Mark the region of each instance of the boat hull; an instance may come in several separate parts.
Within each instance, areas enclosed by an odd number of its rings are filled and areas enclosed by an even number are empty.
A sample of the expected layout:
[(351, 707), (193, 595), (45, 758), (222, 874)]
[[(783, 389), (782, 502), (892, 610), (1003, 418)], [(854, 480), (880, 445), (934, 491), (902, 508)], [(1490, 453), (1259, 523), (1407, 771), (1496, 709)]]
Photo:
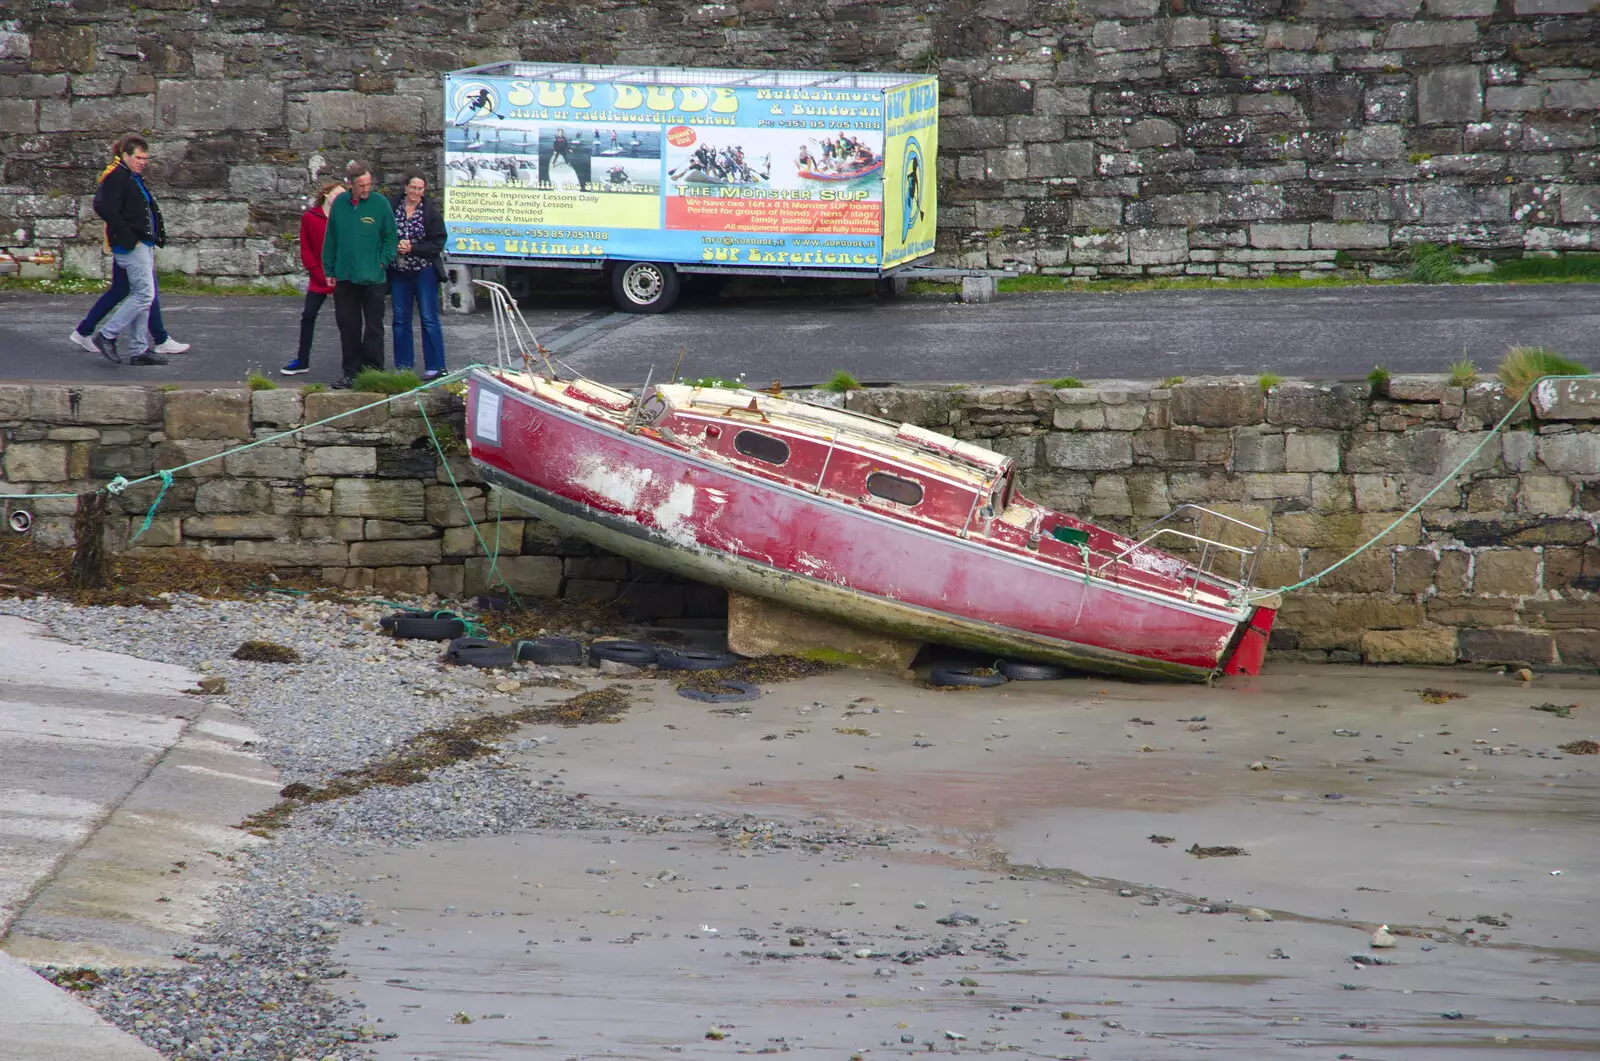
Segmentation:
[(487, 480), (514, 496), (521, 506), (565, 532), (647, 565), (819, 614), (920, 639), (1127, 676), (1204, 680), (1217, 672), (1250, 611), (1226, 612), (1157, 597), (946, 533), (939, 533), (785, 484), (774, 483), (551, 404), (485, 373), (474, 376), (474, 403), (485, 387), (499, 394), (494, 445), (474, 434), (471, 454)]

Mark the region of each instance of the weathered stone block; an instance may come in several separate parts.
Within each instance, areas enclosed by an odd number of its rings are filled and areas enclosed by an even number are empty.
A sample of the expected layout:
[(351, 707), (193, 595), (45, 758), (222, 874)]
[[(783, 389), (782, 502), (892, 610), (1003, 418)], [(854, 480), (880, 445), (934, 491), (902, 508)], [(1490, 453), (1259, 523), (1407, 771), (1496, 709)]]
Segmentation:
[(1563, 478), (1538, 475), (1525, 475), (1521, 477), (1517, 508), (1524, 512), (1542, 515), (1563, 515), (1573, 508), (1574, 494), (1571, 482)]
[(1033, 178), (1050, 177), (1086, 177), (1094, 174), (1094, 148), (1090, 142), (1064, 142), (1060, 143), (1036, 143), (1027, 145), (1028, 176)]
[(338, 542), (270, 541), (236, 541), (233, 548), (233, 559), (238, 562), (247, 562), (296, 567), (342, 567), (348, 564), (348, 545)]
[(1600, 630), (1600, 594), (1584, 600), (1565, 600), (1525, 601), (1523, 606), (1524, 626), (1555, 629), (1583, 629)]
[(268, 539), (275, 540), (288, 537), (292, 525), (287, 517), (259, 515), (208, 515), (183, 519), (183, 533), (186, 539)]
[(1482, 629), (1462, 629), (1458, 635), (1459, 657), (1465, 661), (1489, 664), (1513, 664), (1522, 663), (1546, 665), (1554, 661), (1555, 640), (1551, 636), (1510, 630)]
[(69, 446), (62, 443), (38, 442), (17, 442), (9, 445), (4, 449), (3, 464), (6, 479), (13, 482), (61, 482), (68, 478), (68, 466)]
[[(370, 541), (383, 540), (414, 540), (438, 537), (438, 529), (429, 525), (387, 520), (366, 520), (360, 521), (360, 533), (356, 536)], [(512, 551), (520, 551), (520, 535), (517, 544), (518, 548)]]
[(79, 389), (75, 422), (87, 424), (149, 424), (161, 419), (161, 393), (151, 388), (122, 386), (87, 386)]
[(251, 396), (251, 411), (253, 420), (257, 423), (271, 424), (277, 426), (293, 426), (300, 423), (303, 409), (301, 392), (297, 389), (282, 388), (253, 392)]
[(1050, 467), (1089, 471), (1112, 470), (1132, 466), (1133, 460), (1129, 436), (1119, 433), (1063, 435), (1052, 434), (1045, 439), (1045, 460)]
[(282, 126), (284, 117), (284, 91), (281, 84), (260, 78), (233, 80), (205, 80), (159, 81), (156, 87), (156, 114), (159, 127), (171, 131), (223, 131), (276, 129)]
[(347, 479), (336, 481), (333, 486), (333, 515), (370, 517), (404, 521), (421, 521), (424, 517), (424, 490), (422, 482), (411, 480), (372, 480)]
[(1477, 26), (1470, 22), (1450, 22), (1415, 21), (1396, 23), (1390, 26), (1384, 38), (1383, 47), (1390, 50), (1422, 48), (1458, 47), (1470, 45), (1478, 39)]
[(311, 488), (302, 483), (296, 483), (290, 486), (273, 486), (272, 491), (272, 513), (282, 515), (313, 516), (327, 516), (331, 513), (332, 501), (332, 489), (324, 487)]
[(439, 563), (442, 558), (442, 542), (437, 539), (387, 540), (352, 542), (349, 547), (351, 565), (376, 567), (400, 565), (426, 565)]
[(1014, 115), (1031, 113), (1034, 108), (1034, 93), (1030, 82), (997, 78), (974, 82), (970, 88), (971, 111), (976, 115)]
[(1130, 264), (1139, 265), (1169, 264), (1184, 261), (1188, 255), (1188, 234), (1186, 228), (1174, 227), (1135, 228), (1127, 234), (1128, 260)]
[(341, 542), (361, 541), (365, 536), (365, 521), (355, 517), (304, 517), (297, 520), (299, 537), (306, 540), (321, 540)]
[(443, 536), (443, 547), (445, 556), (480, 556), (486, 554), (478, 541), (479, 532), (490, 549), (500, 555), (516, 555), (521, 553), (524, 533), (524, 521), (505, 520), (500, 522), (481, 525), (476, 534), (471, 526), (460, 526), (445, 528)]
[(1394, 552), (1395, 570), (1394, 592), (1401, 594), (1424, 594), (1433, 588), (1437, 559), (1432, 553), (1424, 549), (1404, 549)]
[(1314, 222), (1311, 226), (1310, 244), (1313, 248), (1336, 249), (1386, 249), (1389, 245), (1389, 226), (1381, 223), (1350, 221), (1334, 222)]
[(464, 569), (460, 564), (438, 564), (428, 569), (428, 592), (445, 599), (449, 599), (462, 596), (464, 591)]
[(304, 418), (307, 423), (314, 423), (335, 416), (339, 418), (326, 427), (340, 431), (351, 431), (382, 426), (389, 419), (389, 404), (378, 404), (366, 409), (361, 408), (380, 401), (381, 396), (347, 391), (331, 391), (304, 395)]
[(1579, 380), (1545, 380), (1535, 385), (1530, 396), (1530, 401), (1538, 418), (1544, 420), (1600, 420), (1600, 379)]
[(374, 568), (372, 588), (377, 592), (391, 594), (409, 594), (420, 595), (428, 592), (430, 568), (421, 566), (397, 566)]
[(1286, 468), (1286, 449), (1285, 436), (1281, 433), (1260, 433), (1244, 429), (1235, 435), (1231, 467), (1234, 472), (1263, 472), (1267, 473), (1284, 472)]
[[(1322, 589), (1334, 592), (1365, 593), (1388, 593), (1392, 591), (1394, 566), (1392, 553), (1383, 548), (1375, 548), (1352, 558), (1341, 566), (1323, 576), (1319, 584)], [(1348, 550), (1312, 549), (1305, 555), (1304, 568), (1308, 573), (1323, 571), (1349, 555)]]
[(1555, 634), (1556, 645), (1562, 666), (1591, 668), (1600, 667), (1600, 631), (1563, 631)]
[[(500, 558), (497, 565), (498, 579), (496, 585), (506, 584), (519, 595), (554, 597), (560, 594), (562, 579), (560, 558), (552, 556), (518, 556)], [(493, 588), (486, 582), (490, 561), (485, 557), (472, 557), (464, 561), (464, 595), (483, 593)]]
[(1385, 631), (1368, 631), (1361, 636), (1361, 648), (1365, 662), (1373, 664), (1428, 664), (1447, 665), (1455, 663), (1457, 652), (1456, 631), (1448, 629), (1419, 628), (1407, 630)]
[(226, 475), (284, 479), (299, 479), (305, 474), (304, 451), (290, 442), (255, 447), (225, 456), (222, 461), (223, 469)]
[(153, 458), (157, 467), (165, 469), (175, 469), (187, 464), (194, 465), (173, 473), (178, 478), (206, 478), (220, 476), (225, 472), (224, 461), (220, 459), (206, 459), (219, 456), (228, 445), (223, 441), (176, 439), (169, 439), (154, 446)]
[[(1398, 513), (1373, 512), (1351, 513), (1283, 512), (1273, 516), (1274, 535), (1279, 542), (1290, 546), (1351, 551), (1370, 540), (1396, 519)], [(1417, 545), (1423, 540), (1420, 516), (1413, 514), (1403, 520), (1374, 546), (1374, 550), (1387, 550), (1395, 546)]]
[(1284, 470), (1291, 472), (1311, 472), (1330, 473), (1339, 472), (1341, 437), (1336, 434), (1294, 432), (1285, 435), (1285, 461)]
[(1449, 535), (1468, 547), (1529, 547), (1541, 545), (1583, 545), (1594, 538), (1595, 527), (1585, 519), (1524, 516), (1507, 516), (1487, 519), (1441, 519), (1436, 523), (1430, 519), (1427, 530)]
[(1260, 389), (1254, 380), (1238, 380), (1224, 379), (1187, 382), (1172, 388), (1169, 414), (1173, 425), (1195, 425), (1209, 427), (1227, 427), (1257, 424), (1263, 422), (1265, 402)]
[(1423, 125), (1429, 125), (1478, 121), (1482, 115), (1482, 83), (1480, 67), (1471, 65), (1434, 67), (1418, 77), (1418, 121)]
[[(306, 450), (306, 472), (311, 475), (350, 476), (371, 475), (376, 473), (378, 464), (377, 451), (374, 447), (322, 446)], [(429, 457), (428, 470), (432, 468), (432, 458)]]
[(172, 440), (215, 439), (246, 439), (250, 437), (250, 393), (247, 389), (232, 390), (184, 390), (169, 392), (165, 395), (163, 414), (164, 434)]
[(271, 510), (272, 488), (266, 483), (234, 479), (219, 479), (202, 483), (195, 489), (194, 502), (195, 511), (203, 515), (247, 513), (265, 513)]
[(1444, 376), (1421, 375), (1394, 375), (1389, 380), (1387, 386), (1387, 394), (1390, 400), (1420, 402), (1443, 402), (1449, 389), (1447, 380)]
[(1540, 460), (1550, 471), (1588, 477), (1594, 476), (1600, 467), (1600, 432), (1588, 432), (1552, 435), (1540, 437), (1538, 447)]
[(1406, 472), (1418, 469), (1424, 457), (1414, 435), (1395, 432), (1360, 433), (1353, 436), (1343, 462), (1346, 471), (1355, 473), (1376, 472)]
[(1431, 15), (1442, 18), (1483, 18), (1494, 14), (1499, 0), (1426, 0), (1427, 11)]
[(1053, 425), (1057, 430), (1076, 431), (1095, 431), (1102, 430), (1106, 427), (1105, 407), (1097, 405), (1072, 405), (1070, 406), (1058, 406), (1053, 413)]
[(1539, 554), (1527, 549), (1479, 551), (1474, 557), (1473, 588), (1478, 596), (1527, 596), (1540, 590), (1539, 568), (1541, 559)]

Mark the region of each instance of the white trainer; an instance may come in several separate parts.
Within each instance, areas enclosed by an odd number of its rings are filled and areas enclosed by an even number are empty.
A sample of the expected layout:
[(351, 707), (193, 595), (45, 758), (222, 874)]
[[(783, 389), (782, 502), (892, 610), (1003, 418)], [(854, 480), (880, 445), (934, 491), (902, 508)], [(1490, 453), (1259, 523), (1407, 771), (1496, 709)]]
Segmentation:
[(153, 347), (153, 352), (160, 354), (178, 354), (186, 352), (191, 348), (191, 344), (182, 343), (170, 337)]
[(85, 336), (74, 329), (69, 335), (69, 339), (75, 344), (92, 353), (99, 353), (98, 349), (95, 345), (91, 336)]

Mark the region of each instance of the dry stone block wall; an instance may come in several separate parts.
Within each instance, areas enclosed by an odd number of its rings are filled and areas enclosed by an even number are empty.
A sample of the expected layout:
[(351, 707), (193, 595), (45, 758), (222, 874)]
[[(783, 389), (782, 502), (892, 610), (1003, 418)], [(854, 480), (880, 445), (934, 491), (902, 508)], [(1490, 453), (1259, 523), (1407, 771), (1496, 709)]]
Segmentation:
[(0, 10), (0, 231), (9, 243), (59, 251), (72, 271), (98, 276), (104, 265), (89, 197), (109, 140), (131, 128), (151, 134), (172, 237), (162, 267), (246, 282), (294, 274), (296, 218), (315, 179), (353, 156), (372, 157), (391, 178), (405, 167), (439, 165), (442, 71), (499, 59), (938, 72), (942, 85), (940, 253), (946, 263), (1034, 268), (1080, 275), (1312, 273), (1384, 262), (1415, 242), (1453, 243), (1491, 255), (1600, 247), (1599, 18), (1592, 0), (953, 0), (932, 4), (843, 0), (599, 0), (443, 0), (423, 6), (392, 0), (161, 0), (132, 6), (97, 0), (35, 0)]
[[(971, 439), (1016, 458), (1022, 489), (1034, 499), (1118, 529), (1133, 531), (1188, 502), (1215, 508), (1269, 531), (1256, 581), (1267, 588), (1292, 584), (1343, 559), (1423, 497), (1476, 448), (1464, 475), (1447, 483), (1385, 540), (1285, 602), (1273, 639), (1275, 658), (1412, 663), (1508, 662), (1600, 668), (1600, 382), (1548, 385), (1498, 435), (1489, 430), (1514, 404), (1496, 383), (1452, 388), (1440, 377), (1395, 377), (1381, 396), (1364, 384), (1282, 383), (1264, 395), (1254, 379), (1196, 380), (1165, 389), (1146, 383), (1108, 382), (1084, 389), (970, 387), (875, 389), (851, 393), (848, 407)], [(682, 582), (554, 533), (485, 492), (462, 453), (440, 462), (415, 404), (406, 399), (179, 472), (136, 549), (155, 552), (194, 549), (217, 559), (261, 562), (351, 587), (457, 596), (487, 590), (489, 562), (466, 513), (499, 548), (499, 570), (520, 594), (622, 602), (650, 617), (715, 616), (726, 608), (721, 591)], [(364, 405), (377, 396), (244, 390), (183, 391), (0, 385), (0, 493), (77, 491), (187, 463)], [(35, 540), (55, 546), (72, 542), (72, 499), (32, 502)], [(140, 525), (159, 484), (127, 489), (109, 533), (119, 548)], [(446, 440), (462, 437), (460, 399), (437, 391), (423, 400)]]
[[(450, 458), (448, 469), (439, 458), (417, 404), (409, 399), (355, 413), (281, 441), (216, 457), (239, 446), (380, 401), (381, 395), (228, 389), (164, 391), (134, 387), (0, 386), (0, 493), (56, 493), (92, 489), (119, 475), (131, 479), (198, 461), (193, 467), (176, 473), (147, 530), (131, 546), (136, 553), (160, 555), (191, 548), (212, 559), (266, 564), (349, 588), (458, 597), (483, 593), (501, 580), (521, 595), (619, 603), (652, 618), (725, 615), (726, 595), (598, 551), (510, 508), (480, 483), (454, 440), (462, 437), (462, 403), (453, 395), (437, 391), (422, 399)], [(160, 490), (160, 481), (131, 487), (119, 495), (108, 535), (114, 549), (126, 549)], [(34, 540), (47, 547), (73, 544), (73, 498), (13, 504), (32, 512)], [(493, 580), (485, 543), (495, 555)]]

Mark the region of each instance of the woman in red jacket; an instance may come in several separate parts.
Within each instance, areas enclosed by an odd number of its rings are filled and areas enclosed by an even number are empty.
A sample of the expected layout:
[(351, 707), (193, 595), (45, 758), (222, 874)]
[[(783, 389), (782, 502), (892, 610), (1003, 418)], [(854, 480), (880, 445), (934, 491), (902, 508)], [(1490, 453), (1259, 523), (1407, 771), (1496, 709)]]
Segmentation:
[(301, 261), (310, 276), (300, 322), (299, 343), (296, 357), (279, 371), (283, 376), (308, 373), (316, 319), (324, 303), (334, 291), (334, 285), (325, 275), (322, 259), (329, 210), (338, 196), (347, 190), (343, 182), (330, 180), (323, 183), (316, 201), (304, 211), (301, 219), (299, 240)]

